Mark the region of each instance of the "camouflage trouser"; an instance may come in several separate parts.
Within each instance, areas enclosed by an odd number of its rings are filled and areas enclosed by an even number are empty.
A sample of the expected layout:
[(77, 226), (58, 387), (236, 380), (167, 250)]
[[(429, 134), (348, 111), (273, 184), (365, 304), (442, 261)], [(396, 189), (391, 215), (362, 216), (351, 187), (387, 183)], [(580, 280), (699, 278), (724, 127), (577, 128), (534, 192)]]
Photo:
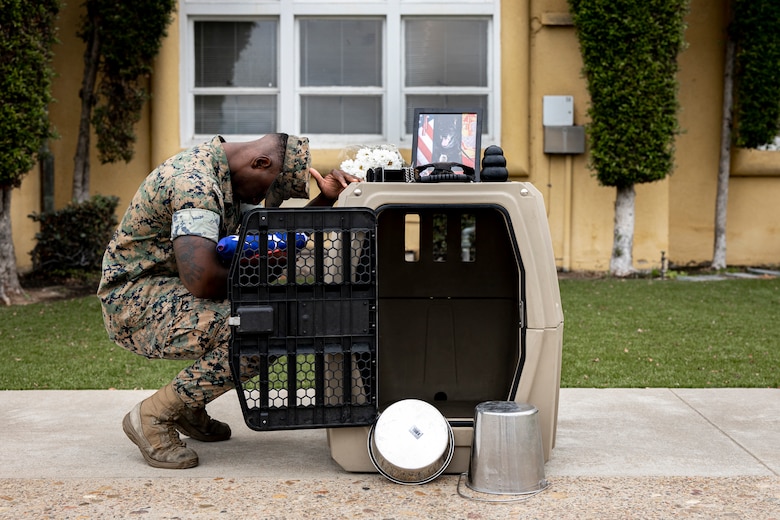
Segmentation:
[(148, 358), (158, 358), (178, 360), (195, 360), (192, 365), (182, 370), (173, 381), (174, 388), (185, 403), (194, 407), (202, 407), (224, 393), (235, 387), (229, 365), (229, 351), (230, 329), (227, 322), (231, 307), (227, 301), (214, 301), (195, 297), (182, 285), (178, 278), (168, 277), (151, 277), (107, 294), (99, 294), (103, 305), (104, 323), (111, 339), (124, 348)]

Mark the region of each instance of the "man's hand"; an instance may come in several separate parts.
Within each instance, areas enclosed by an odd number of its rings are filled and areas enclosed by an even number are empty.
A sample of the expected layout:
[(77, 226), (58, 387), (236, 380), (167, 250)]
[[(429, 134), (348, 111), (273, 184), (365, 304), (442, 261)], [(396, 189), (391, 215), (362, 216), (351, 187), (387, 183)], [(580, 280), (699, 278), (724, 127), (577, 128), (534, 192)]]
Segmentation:
[(196, 297), (209, 299), (222, 300), (227, 297), (227, 281), (229, 269), (220, 263), (216, 251), (216, 245), (211, 240), (198, 236), (185, 235), (175, 238), (173, 242), (174, 252), (180, 279), (187, 289)]
[(359, 182), (361, 179), (338, 169), (333, 169), (328, 175), (323, 176), (314, 168), (310, 168), (310, 173), (317, 183), (321, 193), (309, 203), (309, 206), (332, 206), (335, 201), (343, 190), (352, 182)]

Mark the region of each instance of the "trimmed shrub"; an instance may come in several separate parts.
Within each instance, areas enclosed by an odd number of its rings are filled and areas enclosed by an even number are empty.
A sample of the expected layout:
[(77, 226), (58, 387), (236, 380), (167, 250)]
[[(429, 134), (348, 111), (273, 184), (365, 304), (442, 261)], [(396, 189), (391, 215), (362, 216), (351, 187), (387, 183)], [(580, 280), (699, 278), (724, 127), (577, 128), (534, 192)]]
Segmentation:
[(105, 249), (118, 223), (114, 213), (118, 203), (119, 197), (96, 195), (83, 203), (72, 203), (63, 209), (49, 213), (31, 214), (29, 217), (40, 224), (40, 230), (36, 235), (37, 244), (31, 252), (34, 273), (52, 276), (71, 274), (75, 271), (93, 271), (100, 270)]
[(775, 0), (737, 0), (734, 4), (734, 17), (730, 27), (730, 33), (736, 44), (735, 96), (736, 144), (741, 147), (755, 148), (772, 142), (780, 131), (780, 3)]
[(688, 9), (688, 0), (569, 0), (582, 54), (591, 102), (588, 112), (591, 120), (587, 127), (590, 143), (590, 164), (602, 185), (620, 188), (660, 180), (672, 171), (674, 162), (674, 138), (679, 132), (677, 90), (678, 53), (684, 46), (684, 17)]

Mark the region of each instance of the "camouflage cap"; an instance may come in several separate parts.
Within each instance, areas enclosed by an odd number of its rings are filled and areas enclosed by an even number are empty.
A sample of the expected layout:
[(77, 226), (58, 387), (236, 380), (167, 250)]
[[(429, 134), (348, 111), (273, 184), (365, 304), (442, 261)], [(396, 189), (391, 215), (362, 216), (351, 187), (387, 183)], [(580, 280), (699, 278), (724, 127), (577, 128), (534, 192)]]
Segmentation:
[(290, 135), (288, 137), (281, 171), (267, 191), (265, 199), (265, 207), (279, 207), (283, 201), (292, 197), (297, 198), (309, 198), (309, 182), (310, 176), (309, 169), (311, 161), (308, 138)]

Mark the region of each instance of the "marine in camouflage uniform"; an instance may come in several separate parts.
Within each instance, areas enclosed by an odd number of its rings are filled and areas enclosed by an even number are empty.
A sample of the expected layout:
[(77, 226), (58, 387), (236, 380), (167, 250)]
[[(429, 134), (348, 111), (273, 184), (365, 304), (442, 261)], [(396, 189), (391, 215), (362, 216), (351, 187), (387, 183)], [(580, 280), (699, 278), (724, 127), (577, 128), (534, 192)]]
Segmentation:
[[(179, 440), (174, 428), (199, 440), (226, 440), (230, 435), (229, 426), (209, 418), (205, 411), (206, 404), (234, 387), (228, 360), (229, 328), (227, 321), (230, 310), (229, 301), (200, 298), (191, 293), (181, 280), (174, 249), (174, 239), (184, 236), (203, 237), (217, 244), (220, 238), (235, 233), (240, 222), (240, 202), (235, 195), (228, 154), (220, 136), (168, 159), (146, 178), (132, 200), (104, 255), (102, 277), (98, 290), (105, 325), (111, 340), (131, 351), (149, 358), (186, 359), (194, 361), (153, 397), (159, 405), (141, 403), (125, 419), (123, 425), (127, 434), (139, 447), (148, 463), (158, 467), (191, 467), (197, 464), (197, 456)], [(276, 177), (263, 195), (269, 208), (291, 197), (308, 198), (310, 156), (307, 139), (283, 134), (269, 134), (286, 140), (280, 150)], [(152, 424), (159, 431), (151, 432)]]
[[(172, 239), (182, 235), (197, 235), (215, 240), (232, 233), (240, 223), (240, 201), (234, 201), (226, 156), (218, 137), (210, 142), (202, 144), (169, 159), (150, 174), (136, 193), (104, 255), (103, 274), (98, 293), (103, 306), (103, 317), (110, 339), (127, 349), (150, 358), (195, 359), (195, 363), (181, 372), (174, 381), (175, 390), (189, 404), (209, 402), (233, 386), (229, 371), (227, 349), (230, 333), (226, 320), (230, 311), (229, 302), (195, 298), (179, 280)], [(219, 228), (214, 228), (213, 219), (206, 218), (204, 212), (212, 212), (220, 217)]]

